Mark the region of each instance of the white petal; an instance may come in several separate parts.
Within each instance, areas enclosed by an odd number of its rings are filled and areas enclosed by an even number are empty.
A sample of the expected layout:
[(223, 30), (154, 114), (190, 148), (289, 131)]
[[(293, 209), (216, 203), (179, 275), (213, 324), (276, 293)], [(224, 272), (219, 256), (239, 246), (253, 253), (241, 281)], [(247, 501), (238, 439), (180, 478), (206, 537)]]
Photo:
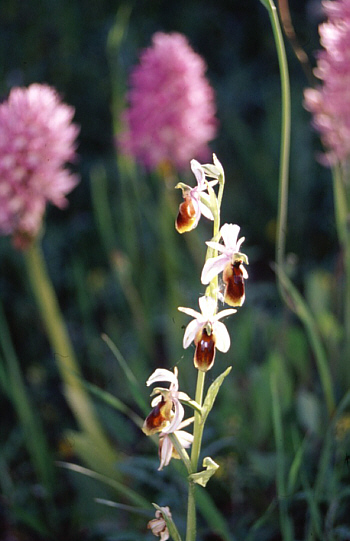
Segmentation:
[(196, 311), (191, 308), (182, 307), (178, 307), (178, 310), (187, 314), (191, 316), (196, 319), (198, 319), (202, 317), (202, 314)]
[(175, 432), (177, 432), (188, 426), (192, 423), (194, 422), (194, 416), (191, 417), (186, 419), (187, 420), (182, 421), (180, 425), (179, 426), (179, 430)]
[(161, 369), (157, 368), (151, 375), (146, 382), (146, 385), (149, 386), (156, 382), (163, 381), (167, 381), (171, 383), (176, 386), (177, 389), (178, 387), (178, 382), (176, 374), (166, 369)]
[(174, 416), (173, 417), (170, 423), (162, 432), (165, 434), (167, 434), (175, 432), (179, 427), (183, 419), (184, 415), (184, 409), (182, 405), (179, 401), (180, 400), (173, 400), (173, 401), (175, 408)]
[[(201, 201), (199, 201), (199, 206), (201, 214), (207, 218), (208, 219), (213, 221), (214, 219), (214, 217), (211, 210)], [(202, 194), (201, 197), (204, 197), (202, 196), (207, 194)]]
[(248, 279), (249, 275), (248, 277), (248, 273), (246, 269), (242, 264), (240, 267), (242, 271), (242, 275), (244, 279)]
[(217, 321), (222, 318), (230, 315), (237, 312), (237, 310), (235, 309), (227, 309), (223, 310), (214, 316), (214, 319)]
[(238, 236), (240, 229), (239, 225), (233, 224), (225, 224), (221, 227), (221, 231), (222, 237), (226, 246), (231, 248), (235, 250), (236, 252), (236, 248)]
[(191, 167), (192, 171), (196, 178), (198, 185), (201, 189), (202, 189), (203, 184), (205, 187), (205, 174), (203, 169), (201, 165), (197, 160), (193, 159), (191, 161)]
[(187, 432), (182, 430), (178, 430), (175, 434), (183, 448), (189, 448), (190, 446), (193, 442), (193, 435)]
[(163, 398), (163, 396), (161, 394), (156, 396), (152, 399), (151, 403), (151, 407), (154, 408)]
[(216, 337), (216, 341), (215, 345), (218, 350), (224, 353), (227, 352), (230, 347), (230, 337), (226, 327), (222, 322), (215, 322), (213, 329)]
[(202, 284), (209, 284), (214, 277), (222, 271), (223, 271), (226, 265), (228, 260), (226, 255), (224, 254), (217, 257), (209, 258), (205, 263), (202, 272), (201, 276), (201, 280)]
[(237, 241), (236, 246), (236, 251), (239, 252), (241, 244), (244, 242), (245, 238), (246, 237), (242, 237)]
[(158, 470), (162, 470), (163, 467), (168, 465), (171, 459), (172, 455), (173, 446), (171, 441), (169, 437), (165, 435), (162, 442), (161, 446), (160, 459), (160, 465), (158, 469)]
[(217, 303), (216, 302), (212, 297), (207, 296), (203, 296), (199, 298), (199, 304), (203, 317), (203, 323), (205, 323), (211, 319), (214, 315), (217, 307)]
[(191, 343), (194, 339), (196, 335), (203, 325), (204, 324), (197, 320), (199, 319), (193, 319), (187, 326), (184, 335), (183, 342), (183, 346), (185, 350)]
[(229, 249), (225, 246), (224, 245), (214, 241), (207, 241), (206, 244), (213, 249), (218, 251), (222, 253), (231, 255), (231, 253)]
[(194, 208), (195, 214), (195, 225), (193, 225), (193, 228), (197, 225), (199, 220), (201, 216), (201, 209), (199, 200), (199, 196), (197, 190), (197, 188), (195, 188), (190, 191), (190, 195), (192, 203)]

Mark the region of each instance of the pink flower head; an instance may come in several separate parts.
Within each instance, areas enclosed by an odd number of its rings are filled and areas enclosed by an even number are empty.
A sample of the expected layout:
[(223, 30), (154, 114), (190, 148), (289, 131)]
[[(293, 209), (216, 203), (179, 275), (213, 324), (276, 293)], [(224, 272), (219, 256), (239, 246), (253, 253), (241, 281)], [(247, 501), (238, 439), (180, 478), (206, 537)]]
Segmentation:
[(187, 326), (185, 332), (183, 340), (183, 346), (185, 349), (194, 341), (196, 348), (194, 359), (194, 363), (197, 368), (202, 371), (208, 371), (213, 365), (215, 357), (215, 350), (217, 349), (222, 352), (227, 352), (230, 347), (230, 337), (225, 325), (219, 320), (236, 312), (236, 309), (226, 309), (216, 314), (217, 304), (213, 298), (207, 296), (203, 296), (199, 298), (200, 313), (190, 308), (179, 307), (178, 309), (194, 318)]
[[(176, 187), (183, 189), (183, 196), (185, 200), (179, 207), (179, 212), (175, 224), (176, 229), (180, 233), (191, 231), (197, 226), (201, 216), (202, 215), (211, 220), (214, 220), (212, 212), (208, 206), (210, 201), (209, 195), (207, 192), (206, 194), (207, 186), (204, 169), (197, 160), (191, 159), (191, 168), (197, 180), (197, 186), (190, 188), (189, 186), (179, 183)], [(207, 182), (212, 186), (218, 183), (218, 179)]]
[(243, 263), (248, 264), (248, 259), (246, 255), (240, 252), (240, 247), (245, 239), (244, 237), (238, 240), (239, 226), (235, 224), (224, 224), (221, 228), (220, 233), (224, 242), (224, 245), (217, 242), (210, 241), (206, 243), (211, 248), (222, 253), (216, 257), (210, 258), (206, 261), (202, 271), (201, 280), (202, 284), (209, 284), (214, 277), (223, 271), (223, 280), (225, 285), (224, 301), (231, 306), (241, 306), (245, 300), (244, 279), (248, 278), (247, 270), (243, 267)]
[(54, 89), (46, 85), (33, 84), (26, 88), (13, 88), (8, 99), (0, 105), (0, 233), (4, 235), (13, 235), (15, 245), (23, 249), (39, 233), (47, 201), (61, 208), (68, 204), (65, 195), (71, 191), (78, 181), (77, 176), (70, 174), (64, 167), (66, 162), (75, 160), (75, 142), (79, 129), (72, 121), (74, 109), (62, 102)]
[(192, 50), (185, 36), (178, 33), (167, 34), (160, 32), (153, 35), (152, 45), (141, 53), (140, 63), (132, 72), (130, 78), (130, 89), (128, 96), (129, 107), (124, 114), (126, 130), (119, 138), (120, 149), (126, 154), (132, 155), (149, 169), (154, 169), (164, 163), (170, 163), (180, 169), (184, 168), (192, 157), (205, 158), (208, 152), (208, 142), (215, 137), (217, 125), (215, 114), (214, 92), (205, 77), (206, 65), (202, 58)]
[(314, 73), (322, 81), (322, 85), (315, 89), (309, 88), (304, 91), (305, 108), (313, 114), (313, 125), (320, 135), (326, 151), (322, 161), (326, 164), (333, 164), (338, 161), (343, 161), (349, 158), (350, 152), (350, 96), (349, 92), (350, 76), (350, 0), (323, 1), (324, 11), (328, 17), (328, 21), (320, 25), (319, 32), (321, 39), (321, 44), (324, 48), (318, 55), (317, 66)]

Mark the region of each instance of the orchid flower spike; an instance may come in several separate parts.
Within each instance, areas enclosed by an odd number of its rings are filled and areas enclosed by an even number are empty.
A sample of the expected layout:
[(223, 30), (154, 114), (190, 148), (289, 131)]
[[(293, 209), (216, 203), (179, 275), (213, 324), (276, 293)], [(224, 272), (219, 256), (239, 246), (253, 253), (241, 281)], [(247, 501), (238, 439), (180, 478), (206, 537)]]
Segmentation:
[(180, 233), (191, 231), (197, 226), (201, 216), (202, 215), (211, 220), (214, 220), (212, 212), (208, 206), (210, 203), (210, 199), (209, 194), (204, 192), (207, 190), (207, 183), (211, 186), (216, 185), (219, 180), (215, 179), (208, 182), (205, 179), (205, 172), (201, 164), (197, 161), (193, 159), (191, 162), (191, 168), (197, 180), (197, 185), (193, 188), (182, 183), (177, 184), (176, 188), (182, 188), (183, 194), (184, 202), (179, 205), (179, 212), (175, 224), (176, 230)]
[(163, 388), (155, 388), (150, 396), (156, 395), (151, 402), (152, 410), (146, 419), (142, 428), (143, 432), (147, 435), (152, 435), (159, 432), (166, 434), (173, 433), (179, 428), (184, 416), (184, 409), (180, 401), (181, 399), (186, 401), (190, 399), (188, 395), (178, 390), (177, 368), (175, 366), (174, 372), (164, 369), (156, 369), (149, 378), (146, 383), (147, 387), (157, 382), (165, 381), (170, 383), (169, 389)]
[(172, 516), (170, 510), (168, 506), (159, 508), (162, 510), (157, 509), (155, 513), (155, 518), (149, 521), (146, 528), (150, 529), (155, 536), (160, 537), (160, 541), (167, 541), (170, 537), (167, 525), (162, 513), (163, 512), (167, 517), (171, 518)]
[(237, 224), (225, 224), (221, 227), (220, 234), (225, 244), (210, 241), (205, 244), (221, 253), (216, 257), (210, 258), (206, 261), (202, 271), (201, 280), (202, 284), (209, 284), (214, 277), (223, 271), (223, 279), (225, 286), (224, 298), (225, 302), (231, 306), (242, 306), (245, 299), (245, 292), (244, 279), (248, 279), (248, 274), (243, 264), (248, 264), (248, 259), (246, 255), (240, 252), (240, 248), (245, 238), (243, 237), (238, 240), (238, 236), (240, 228)]
[(220, 351), (226, 353), (230, 347), (230, 337), (225, 325), (218, 320), (234, 313), (236, 309), (226, 309), (216, 314), (217, 304), (213, 297), (203, 296), (199, 298), (200, 313), (190, 308), (180, 307), (177, 309), (195, 318), (187, 325), (183, 340), (183, 347), (186, 349), (193, 341), (196, 347), (194, 358), (195, 367), (202, 371), (208, 371), (213, 365), (215, 357), (216, 348)]

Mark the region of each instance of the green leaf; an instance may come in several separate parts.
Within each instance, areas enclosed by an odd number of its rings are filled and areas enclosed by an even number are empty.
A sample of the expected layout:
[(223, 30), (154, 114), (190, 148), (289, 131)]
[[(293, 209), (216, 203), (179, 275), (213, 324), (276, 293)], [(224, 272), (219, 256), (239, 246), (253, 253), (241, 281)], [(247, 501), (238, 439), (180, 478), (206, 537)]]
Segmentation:
[(205, 457), (203, 460), (203, 467), (207, 469), (189, 475), (189, 479), (195, 483), (205, 487), (209, 480), (219, 467), (217, 463), (209, 457)]
[(172, 518), (168, 514), (163, 511), (162, 507), (161, 507), (154, 503), (152, 503), (153, 506), (159, 511), (160, 511), (165, 521), (171, 537), (172, 537), (173, 541), (182, 541), (179, 533)]
[(221, 375), (216, 378), (214, 382), (210, 385), (205, 399), (202, 408), (202, 413), (201, 424), (204, 424), (212, 408), (215, 401), (217, 395), (225, 377), (230, 373), (232, 367), (228, 367)]

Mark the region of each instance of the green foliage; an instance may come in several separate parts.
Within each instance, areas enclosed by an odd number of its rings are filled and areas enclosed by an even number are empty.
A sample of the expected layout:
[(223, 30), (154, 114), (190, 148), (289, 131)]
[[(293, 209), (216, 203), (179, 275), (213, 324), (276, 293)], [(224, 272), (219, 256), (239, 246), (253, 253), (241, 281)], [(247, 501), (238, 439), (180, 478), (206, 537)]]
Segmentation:
[[(172, 228), (181, 196), (174, 188), (178, 181), (191, 182), (191, 171), (180, 176), (148, 174), (131, 161), (114, 154), (113, 136), (119, 125), (128, 73), (140, 48), (148, 45), (154, 30), (185, 32), (195, 49), (205, 57), (217, 96), (220, 134), (212, 146), (226, 170), (226, 186), (221, 219), (240, 224), (248, 241), (250, 266), (246, 303), (228, 325), (232, 344), (228, 358), (219, 354), (208, 376), (210, 389), (203, 407), (208, 429), (203, 444), (203, 456), (213, 456), (220, 467), (205, 490), (196, 486), (200, 515), (198, 541), (214, 539), (258, 541), (283, 539), (342, 541), (349, 538), (350, 423), (348, 386), (349, 368), (342, 353), (343, 328), (338, 317), (342, 307), (342, 280), (333, 214), (331, 176), (314, 161), (315, 142), (302, 103), (302, 90), (307, 84), (297, 62), (287, 47), (293, 87), (293, 127), (287, 250), (291, 252), (289, 274), (278, 270), (295, 314), (280, 302), (270, 264), (274, 257), (280, 114), (278, 69), (265, 11), (258, 1), (115, 2), (67, 1), (24, 2), (3, 0), (0, 9), (0, 89), (3, 97), (12, 85), (43, 81), (53, 84), (76, 109), (76, 119), (81, 126), (78, 164), (82, 182), (70, 197), (70, 206), (62, 212), (49, 207), (43, 241), (44, 255), (82, 371), (81, 382), (117, 457), (112, 469), (118, 479), (108, 479), (80, 464), (83, 456), (90, 464), (104, 461), (94, 444), (76, 431), (75, 419), (65, 400), (53, 350), (46, 343), (42, 321), (32, 299), (22, 259), (7, 239), (0, 239), (0, 294), (4, 309), (0, 330), (1, 442), (0, 459), (1, 507), (0, 526), (8, 537), (15, 535), (34, 541), (61, 540), (154, 539), (146, 529), (147, 518), (128, 512), (128, 504), (144, 507), (151, 501), (170, 506), (179, 531), (184, 529), (185, 479), (177, 460), (158, 476), (156, 448), (139, 430), (148, 407), (145, 380), (157, 366), (180, 367), (184, 391), (194, 396), (192, 357), (182, 350), (183, 328), (177, 305), (196, 306), (200, 285), (198, 279), (210, 230), (206, 223), (185, 237), (179, 237)], [(315, 19), (311, 19), (306, 2), (289, 3), (296, 29), (305, 38), (307, 53), (317, 48)], [(126, 507), (100, 506), (94, 498), (100, 498)], [(64, 468), (54, 466), (54, 458), (66, 464)]]

